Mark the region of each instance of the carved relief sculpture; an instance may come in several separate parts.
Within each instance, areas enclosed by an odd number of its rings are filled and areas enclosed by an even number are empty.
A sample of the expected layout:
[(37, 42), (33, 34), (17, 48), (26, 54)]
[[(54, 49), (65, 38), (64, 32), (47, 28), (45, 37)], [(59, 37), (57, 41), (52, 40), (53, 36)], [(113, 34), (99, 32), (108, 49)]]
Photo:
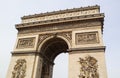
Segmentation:
[(18, 40), (18, 43), (16, 48), (20, 49), (23, 48), (33, 48), (35, 44), (35, 37), (30, 37), (32, 38), (23, 38)]
[(38, 45), (39, 44), (44, 40), (49, 37), (53, 35), (51, 34), (40, 34), (39, 37)]
[(58, 33), (54, 33), (44, 34), (40, 34), (39, 36), (39, 40), (38, 44), (40, 44), (42, 41), (51, 36), (62, 36), (67, 39), (67, 40), (71, 42), (72, 38), (72, 32), (62, 32)]
[(26, 74), (26, 60), (24, 59), (19, 59), (16, 61), (16, 65), (14, 66), (14, 70), (12, 72), (12, 77), (10, 78), (25, 78)]
[(99, 43), (98, 36), (98, 32), (87, 32), (83, 33), (77, 33), (76, 36), (76, 43), (77, 45), (84, 44), (88, 44)]
[(63, 32), (59, 34), (59, 35), (63, 36), (68, 39), (71, 40), (72, 38), (72, 32)]
[(58, 35), (62, 36), (67, 39), (67, 40), (71, 42), (72, 38), (72, 32), (68, 31), (70, 32), (66, 32), (58, 33)]
[(50, 15), (46, 16), (43, 16), (45, 17), (41, 16), (37, 17), (38, 18), (34, 18), (30, 19), (32, 18), (27, 18), (27, 20), (25, 16), (23, 17), (21, 18), (23, 18), (22, 23), (26, 23), (39, 21), (50, 20), (63, 18), (72, 17), (86, 15), (91, 14), (95, 14), (99, 12), (99, 10), (98, 9), (95, 9), (86, 11), (85, 10), (81, 11), (78, 10), (77, 12), (66, 13), (62, 14), (61, 12), (61, 14), (57, 14), (56, 16), (56, 14), (49, 16)]
[(80, 71), (80, 73), (79, 78), (99, 78), (98, 69), (97, 61), (94, 57), (88, 56), (86, 57), (84, 58), (86, 59), (80, 58), (79, 57), (80, 62), (79, 60), (81, 66)]
[[(52, 31), (67, 29), (80, 28), (91, 27), (103, 25), (98, 21), (96, 19), (94, 22), (89, 20), (90, 21), (84, 21), (86, 22), (82, 21), (80, 22), (82, 23), (76, 22), (66, 23), (62, 24), (58, 24), (54, 25), (53, 23), (53, 25), (49, 25), (38, 27), (26, 28), (21, 30), (21, 28), (18, 33), (21, 34), (31, 33), (38, 32)], [(33, 23), (32, 25), (34, 25)]]

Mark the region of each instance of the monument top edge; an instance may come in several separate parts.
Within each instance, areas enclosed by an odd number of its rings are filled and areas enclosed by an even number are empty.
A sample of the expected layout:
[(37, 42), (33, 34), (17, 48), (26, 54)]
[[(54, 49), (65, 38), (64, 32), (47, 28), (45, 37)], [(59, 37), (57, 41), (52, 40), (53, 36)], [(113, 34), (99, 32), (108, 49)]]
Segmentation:
[(56, 11), (49, 12), (36, 14), (30, 15), (28, 15), (21, 17), (22, 20), (34, 18), (39, 17), (47, 16), (59, 14), (67, 13), (79, 11), (83, 11), (87, 10), (85, 11), (89, 10), (96, 9), (100, 10), (100, 6), (98, 5), (93, 5), (95, 6), (90, 6), (77, 8), (68, 9)]

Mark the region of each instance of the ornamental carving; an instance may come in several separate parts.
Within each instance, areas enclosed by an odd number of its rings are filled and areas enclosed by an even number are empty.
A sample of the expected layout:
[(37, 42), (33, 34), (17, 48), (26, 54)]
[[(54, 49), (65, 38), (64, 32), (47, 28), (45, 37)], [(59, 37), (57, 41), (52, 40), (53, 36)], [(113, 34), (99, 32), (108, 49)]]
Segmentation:
[(58, 35), (62, 36), (67, 39), (67, 40), (71, 42), (72, 38), (72, 32), (61, 32), (63, 33), (58, 33)]
[[(95, 20), (94, 21), (90, 20), (88, 21), (74, 22), (64, 23), (60, 24), (56, 24), (43, 26), (36, 26), (31, 28), (31, 27), (26, 28), (22, 29), (19, 29), (18, 35), (19, 34), (24, 34), (29, 33), (42, 32), (50, 31), (63, 30), (77, 28), (91, 27), (97, 26), (101, 26), (103, 24), (99, 21)], [(33, 23), (33, 25), (34, 25), (34, 24)]]
[(18, 43), (16, 48), (20, 49), (23, 48), (34, 48), (35, 42), (35, 37), (30, 37), (32, 38), (22, 38), (18, 40)]
[(38, 44), (39, 45), (42, 41), (51, 36), (56, 37), (58, 36), (62, 36), (67, 39), (67, 40), (71, 42), (72, 38), (72, 32), (59, 32), (61, 33), (56, 33), (44, 34), (39, 35), (39, 39)]
[(39, 34), (39, 39), (38, 44), (39, 44), (44, 40), (49, 37), (53, 35), (51, 34), (41, 34), (40, 36)]
[(43, 17), (43, 16), (35, 18), (31, 18), (23, 19), (22, 22), (23, 23), (35, 22), (39, 21), (50, 20), (64, 18), (71, 17), (80, 16), (84, 15), (93, 14), (99, 13), (99, 10), (98, 9), (95, 9), (91, 10), (84, 10), (82, 11), (80, 10), (76, 12), (65, 13), (61, 14), (49, 15)]
[(88, 56), (84, 58), (79, 58), (80, 62), (79, 60), (80, 65), (81, 65), (79, 78), (99, 78), (98, 70), (98, 66), (97, 62), (98, 62), (94, 57)]
[(26, 66), (27, 68), (26, 64), (26, 60), (24, 59), (19, 59), (16, 61), (16, 65), (14, 66), (14, 70), (12, 72), (12, 77), (10, 78), (25, 78), (26, 74)]
[(75, 40), (76, 38), (76, 43), (77, 45), (86, 44), (90, 44), (99, 43), (99, 42), (98, 38), (99, 40), (98, 36), (98, 32), (97, 31), (95, 32), (88, 32), (80, 33), (76, 33), (76, 34), (75, 38), (76, 36)]

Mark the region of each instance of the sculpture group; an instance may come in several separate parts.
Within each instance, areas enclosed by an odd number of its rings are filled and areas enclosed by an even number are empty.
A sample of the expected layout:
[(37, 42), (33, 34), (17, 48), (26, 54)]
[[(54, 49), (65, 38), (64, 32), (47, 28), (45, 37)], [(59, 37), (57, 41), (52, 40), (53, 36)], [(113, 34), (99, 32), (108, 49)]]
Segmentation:
[(70, 9), (51, 12), (44, 13), (25, 16), (21, 17), (22, 21), (20, 24), (16, 24), (15, 26), (18, 31), (17, 36), (16, 43), (13, 51), (12, 52), (12, 56), (10, 64), (6, 78), (52, 78), (53, 74), (53, 69), (55, 64), (54, 61), (57, 56), (62, 53), (68, 53), (69, 58), (68, 73), (68, 78), (107, 78), (106, 72), (105, 57), (105, 47), (103, 43), (103, 37), (102, 39), (103, 31), (104, 13), (100, 13), (100, 6), (96, 5), (92, 6), (77, 8)]
[(16, 63), (12, 72), (12, 77), (10, 78), (25, 78), (26, 72), (26, 60), (24, 59), (18, 59), (16, 62)]
[(80, 69), (80, 74), (79, 78), (99, 78), (98, 70), (98, 66), (97, 61), (94, 57), (88, 56), (87, 56), (83, 59), (84, 58), (80, 58), (80, 62), (79, 60), (81, 68)]

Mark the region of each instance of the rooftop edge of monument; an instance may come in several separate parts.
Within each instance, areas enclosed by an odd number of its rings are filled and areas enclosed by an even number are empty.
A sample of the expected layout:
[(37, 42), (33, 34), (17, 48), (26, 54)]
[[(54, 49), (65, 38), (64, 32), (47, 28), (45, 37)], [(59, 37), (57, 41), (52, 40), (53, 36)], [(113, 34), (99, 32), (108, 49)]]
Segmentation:
[(100, 6), (96, 5), (95, 6), (91, 6), (78, 8), (69, 9), (56, 11), (43, 13), (31, 15), (21, 17), (22, 21), (21, 23), (28, 23), (33, 22), (46, 21), (50, 20), (59, 19), (64, 18), (62, 19), (72, 17), (82, 16), (89, 15), (100, 14)]
[[(102, 22), (104, 21), (104, 13), (101, 13), (100, 10), (100, 6), (96, 5), (95, 6), (91, 6), (78, 8), (69, 9), (56, 11), (50, 12), (39, 14), (37, 14), (25, 16), (22, 17), (22, 22), (19, 24), (17, 24), (15, 25), (16, 29), (26, 28), (31, 27), (39, 27), (43, 26), (41, 27), (45, 26), (44, 27), (49, 25), (52, 26), (50, 25), (60, 24), (74, 22), (80, 21), (78, 22), (87, 21), (94, 21), (92, 22), (97, 21), (102, 24), (98, 24), (101, 26), (103, 26), (103, 23)], [(98, 26), (97, 24), (96, 26)]]
[(49, 25), (52, 24), (60, 23), (71, 22), (78, 21), (82, 21), (87, 20), (85, 21), (89, 20), (93, 21), (91, 20), (99, 20), (100, 21), (101, 19), (101, 22), (104, 21), (104, 13), (101, 13), (99, 14), (87, 15), (74, 17), (70, 17), (57, 19), (48, 20), (40, 21), (32, 22), (17, 24), (15, 25), (17, 29), (20, 28), (33, 27), (37, 26), (41, 26), (46, 25), (46, 27), (49, 23)]
[(43, 16), (41, 17), (46, 16), (57, 14), (67, 13), (72, 12), (80, 11), (89, 10), (96, 9), (100, 9), (100, 6), (98, 5), (93, 5), (95, 6), (90, 6), (77, 8), (68, 9), (56, 11), (49, 12), (37, 14), (29, 15), (21, 17), (22, 20), (27, 19), (39, 17)]

